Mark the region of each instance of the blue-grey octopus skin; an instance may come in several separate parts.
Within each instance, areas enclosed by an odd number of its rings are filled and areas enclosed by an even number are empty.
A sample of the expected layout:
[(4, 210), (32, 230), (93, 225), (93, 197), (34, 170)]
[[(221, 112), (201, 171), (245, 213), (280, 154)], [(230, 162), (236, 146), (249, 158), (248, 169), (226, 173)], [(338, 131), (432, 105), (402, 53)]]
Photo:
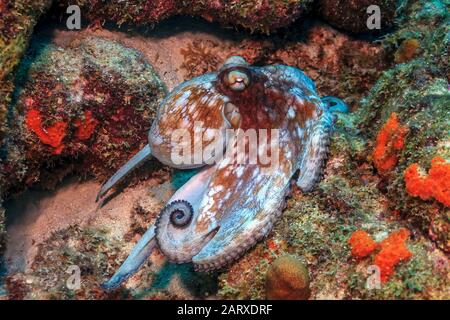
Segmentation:
[[(281, 65), (259, 67), (251, 66), (242, 57), (230, 57), (217, 72), (206, 74), (180, 84), (164, 100), (149, 133), (149, 144), (120, 169), (101, 189), (99, 197), (103, 195), (133, 169), (152, 155), (164, 164), (183, 169), (198, 167), (205, 167), (177, 191), (162, 210), (155, 223), (139, 241), (129, 256), (113, 277), (102, 286), (106, 289), (115, 288), (138, 270), (157, 245), (170, 262), (181, 263), (192, 262), (198, 271), (207, 271), (221, 268), (231, 263), (268, 234), (285, 206), (285, 198), (290, 190), (292, 177), (298, 172), (297, 184), (303, 192), (310, 192), (321, 177), (325, 163), (333, 127), (334, 111), (347, 112), (347, 107), (341, 100), (331, 97), (320, 98), (311, 79), (297, 68)], [(196, 121), (202, 121), (205, 127), (216, 129), (223, 133), (227, 129), (279, 129), (279, 155), (278, 166), (267, 166), (259, 162), (242, 164), (231, 161), (227, 157), (219, 158), (213, 166), (206, 161), (195, 164), (174, 164), (170, 154), (174, 146), (171, 140), (173, 130), (182, 128), (193, 134)], [(258, 153), (267, 152), (270, 143), (256, 145)], [(232, 149), (231, 143), (218, 148)], [(203, 142), (204, 149), (208, 142)]]

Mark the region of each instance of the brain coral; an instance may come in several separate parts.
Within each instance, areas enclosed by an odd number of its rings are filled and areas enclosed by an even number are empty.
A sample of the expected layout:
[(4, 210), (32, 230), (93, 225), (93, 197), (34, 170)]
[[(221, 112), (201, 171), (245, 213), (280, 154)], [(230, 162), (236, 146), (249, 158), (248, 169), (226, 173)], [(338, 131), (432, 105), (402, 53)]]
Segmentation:
[(308, 269), (298, 260), (290, 256), (282, 256), (273, 262), (267, 273), (266, 280), (266, 295), (268, 299), (273, 300), (283, 299), (288, 300), (305, 300), (310, 296), (309, 279)]

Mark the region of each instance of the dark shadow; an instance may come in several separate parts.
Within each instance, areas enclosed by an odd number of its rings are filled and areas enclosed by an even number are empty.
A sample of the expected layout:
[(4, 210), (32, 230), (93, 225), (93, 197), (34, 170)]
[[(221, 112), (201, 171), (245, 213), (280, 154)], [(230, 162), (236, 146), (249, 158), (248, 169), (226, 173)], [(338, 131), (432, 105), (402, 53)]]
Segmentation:
[[(14, 119), (14, 110), (13, 106), (15, 106), (25, 83), (27, 82), (28, 78), (28, 74), (32, 63), (36, 61), (48, 45), (51, 44), (51, 38), (50, 34), (45, 34), (38, 36), (32, 36), (28, 47), (23, 56), (15, 73), (13, 82), (14, 88), (11, 99), (11, 103), (8, 107), (7, 114), (7, 126), (12, 129), (14, 125), (13, 121)], [(0, 148), (0, 159), (6, 160), (8, 155), (7, 153), (8, 151), (7, 146), (10, 139), (9, 136), (6, 136), (6, 142)]]
[(121, 184), (118, 186), (111, 192), (103, 198), (100, 198), (98, 202), (98, 205), (97, 210), (101, 208), (107, 204), (125, 189), (126, 186), (123, 184)]
[(218, 290), (218, 277), (219, 273), (216, 272), (212, 273), (195, 272), (193, 264), (175, 264), (168, 262), (166, 262), (158, 273), (156, 273), (150, 287), (136, 296), (136, 298), (144, 298), (150, 293), (151, 293), (167, 289), (174, 276), (179, 276), (183, 285), (191, 295), (197, 298), (204, 298), (208, 296), (216, 294)]
[(198, 173), (202, 170), (202, 168), (199, 168), (195, 169), (186, 169), (188, 170), (175, 169), (173, 170), (171, 180), (171, 184), (174, 190), (176, 190), (183, 186), (187, 181)]
[(5, 287), (4, 289), (5, 283), (5, 278), (7, 274), (6, 263), (3, 258), (4, 257), (0, 256), (0, 299), (1, 301), (1, 297), (6, 295), (7, 293)]
[(40, 203), (46, 199), (50, 199), (55, 196), (59, 189), (61, 189), (79, 181), (80, 180), (76, 177), (72, 175), (64, 178), (62, 182), (58, 184), (57, 188), (53, 190), (44, 189), (38, 186), (32, 187), (20, 194), (20, 196), (13, 197), (8, 200), (4, 203), (5, 213), (6, 211), (5, 220), (5, 224), (7, 228), (12, 225), (18, 221), (24, 220), (26, 218), (32, 219), (33, 215), (28, 217), (25, 215), (29, 214), (30, 210), (25, 210), (31, 205), (36, 204), (36, 205)]

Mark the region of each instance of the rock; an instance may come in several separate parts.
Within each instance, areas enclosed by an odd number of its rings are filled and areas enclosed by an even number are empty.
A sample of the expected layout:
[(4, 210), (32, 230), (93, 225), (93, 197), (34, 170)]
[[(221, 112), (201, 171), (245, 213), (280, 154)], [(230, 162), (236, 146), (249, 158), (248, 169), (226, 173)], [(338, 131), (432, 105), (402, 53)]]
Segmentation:
[(305, 32), (306, 40), (289, 42), (277, 49), (271, 57), (273, 61), (297, 67), (305, 72), (315, 83), (320, 94), (324, 96), (336, 96), (344, 99), (351, 109), (359, 108), (359, 101), (373, 85), (379, 77), (382, 71), (388, 67), (386, 61), (386, 54), (380, 44), (355, 39), (327, 25), (316, 23)]
[[(100, 286), (105, 277), (118, 267), (119, 261), (123, 259), (121, 252), (123, 244), (113, 238), (109, 238), (105, 230), (92, 227), (85, 228), (75, 225), (64, 229), (56, 231), (43, 243), (39, 245), (35, 259), (27, 273), (16, 273), (12, 277), (19, 277), (27, 284), (31, 278), (33, 280), (22, 293), (24, 298), (41, 300), (56, 299), (75, 299), (79, 300), (94, 299), (129, 299), (129, 292), (124, 287), (108, 293), (102, 290)], [(67, 285), (68, 271), (75, 266), (79, 267), (82, 278), (82, 285), (77, 289), (69, 289)], [(8, 294), (13, 295), (14, 291), (8, 290)]]
[[(409, 128), (397, 157), (396, 165), (387, 173), (383, 173), (385, 188), (390, 201), (389, 207), (418, 228), (444, 251), (450, 252), (450, 224), (448, 219), (450, 195), (443, 179), (433, 179), (434, 172), (440, 171), (439, 176), (449, 175), (450, 150), (448, 144), (450, 91), (449, 90), (449, 48), (450, 44), (449, 25), (450, 13), (443, 17), (437, 0), (433, 8), (419, 0), (415, 5), (406, 6), (404, 15), (415, 18), (409, 20), (385, 40), (387, 46), (391, 46), (398, 64), (383, 74), (373, 88), (356, 115), (359, 119), (361, 128), (365, 128), (365, 134), (370, 144), (374, 144), (377, 136), (394, 113), (404, 128)], [(399, 51), (405, 51), (405, 43), (412, 43), (415, 54), (400, 55)], [(410, 39), (412, 29), (415, 37)], [(434, 10), (434, 15), (429, 13)]]
[[(398, 2), (394, 0), (319, 0), (318, 10), (322, 18), (335, 27), (354, 33), (380, 32), (387, 31), (387, 29), (393, 25)], [(368, 6), (375, 5), (379, 6), (381, 14), (381, 30), (376, 30), (372, 31), (368, 29), (367, 22), (371, 14), (367, 12)]]
[(50, 6), (53, 0), (2, 0), (0, 3), (0, 101), (0, 172), (2, 168), (2, 159), (4, 156), (2, 150), (4, 139), (6, 137), (7, 127), (6, 119), (8, 110), (8, 106), (11, 100), (14, 87), (13, 83), (14, 77), (13, 71), (19, 63), (26, 48), (34, 27), (42, 13), (46, 11)]
[(228, 26), (241, 27), (254, 31), (269, 33), (281, 27), (287, 26), (294, 20), (308, 11), (315, 0), (298, 0), (290, 1), (276, 0), (270, 1), (249, 0), (232, 2), (223, 0), (209, 1), (192, 0), (184, 1), (163, 0), (151, 1), (129, 1), (125, 4), (119, 1), (113, 1), (107, 2), (99, 0), (89, 1), (64, 1), (59, 5), (64, 8), (69, 4), (79, 4), (84, 16), (92, 21), (111, 21), (120, 25), (124, 23), (135, 25), (152, 25), (168, 17), (181, 14), (199, 16), (209, 21), (216, 21)]
[[(65, 175), (75, 170), (80, 170), (84, 176), (89, 175), (104, 179), (147, 143), (147, 133), (160, 102), (166, 93), (165, 86), (151, 66), (138, 51), (123, 46), (116, 42), (96, 37), (89, 37), (75, 40), (66, 47), (58, 47), (52, 44), (34, 48), (35, 56), (26, 58), (32, 61), (30, 68), (25, 62), (18, 72), (25, 77), (19, 79), (22, 87), (14, 108), (12, 126), (10, 130), (10, 142), (7, 148), (7, 156), (5, 174), (9, 178), (3, 183), (4, 190), (10, 187), (20, 185), (30, 185), (39, 180), (44, 181), (50, 187)], [(46, 168), (52, 168), (52, 178), (46, 175)]]
[[(294, 192), (283, 215), (276, 223), (269, 239), (248, 253), (221, 276), (220, 296), (230, 299), (241, 298), (263, 299), (265, 283), (260, 277), (269, 267), (268, 260), (274, 255), (269, 249), (269, 242), (286, 243), (286, 247), (277, 252), (277, 256), (288, 254), (300, 256), (305, 260), (313, 276), (311, 280), (311, 299), (429, 299), (449, 299), (447, 279), (449, 275), (447, 252), (449, 231), (448, 208), (432, 196), (427, 200), (408, 194), (405, 181), (405, 170), (417, 162), (421, 180), (427, 181), (445, 168), (442, 159), (449, 164), (448, 132), (449, 78), (449, 12), (443, 9), (446, 1), (432, 1), (412, 0), (402, 7), (398, 28), (383, 39), (382, 44), (391, 58), (390, 65), (374, 85), (360, 92), (368, 98), (358, 101), (353, 113), (337, 115), (335, 130), (323, 179), (314, 192), (307, 194)], [(406, 225), (411, 233), (405, 245), (411, 254), (409, 260), (396, 266), (395, 271), (378, 290), (367, 290), (366, 286), (373, 256), (361, 261), (350, 259), (352, 252), (348, 242), (355, 230), (364, 230), (374, 237), (374, 241), (380, 242)], [(395, 164), (383, 175), (376, 169), (373, 158), (377, 137), (380, 131), (392, 117), (392, 113), (396, 113), (398, 122), (397, 131), (401, 133), (398, 146)], [(401, 64), (395, 64), (394, 54), (405, 39), (417, 39), (420, 45), (412, 59)], [(431, 195), (437, 196), (432, 188), (427, 188)], [(295, 62), (295, 56), (289, 55), (290, 60)], [(404, 127), (409, 130), (403, 138)], [(354, 82), (348, 88), (356, 88)], [(433, 180), (441, 182), (442, 178)], [(374, 251), (374, 256), (380, 252)]]
[(267, 272), (266, 281), (266, 297), (270, 300), (305, 300), (309, 298), (310, 294), (310, 290), (309, 285), (310, 281), (308, 271), (304, 265), (297, 259), (290, 256), (282, 256), (274, 261)]

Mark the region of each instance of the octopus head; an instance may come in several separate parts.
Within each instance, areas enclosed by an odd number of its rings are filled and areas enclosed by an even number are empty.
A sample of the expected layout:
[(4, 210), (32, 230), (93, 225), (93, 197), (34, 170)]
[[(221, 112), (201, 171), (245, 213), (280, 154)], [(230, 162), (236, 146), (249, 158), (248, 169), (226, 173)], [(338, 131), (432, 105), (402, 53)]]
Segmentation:
[(248, 63), (241, 57), (237, 56), (233, 56), (226, 61), (219, 71), (218, 78), (220, 84), (223, 89), (224, 93), (237, 93), (242, 92), (250, 87), (253, 81), (253, 75)]
[(219, 76), (219, 81), (228, 89), (234, 92), (239, 92), (243, 91), (249, 87), (251, 82), (251, 73), (248, 67), (248, 63), (241, 57), (235, 56), (228, 59), (223, 66), (220, 71)]

